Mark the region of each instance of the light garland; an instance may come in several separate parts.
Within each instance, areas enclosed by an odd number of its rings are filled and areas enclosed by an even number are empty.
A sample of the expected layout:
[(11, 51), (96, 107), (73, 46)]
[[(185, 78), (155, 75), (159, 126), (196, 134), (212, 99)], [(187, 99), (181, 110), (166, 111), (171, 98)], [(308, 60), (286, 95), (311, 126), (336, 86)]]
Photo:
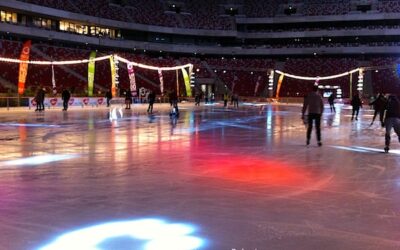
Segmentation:
[(27, 61), (23, 61), (19, 59), (14, 59), (10, 58), (0, 57), (0, 62), (20, 63), (22, 62), (24, 63), (40, 65), (65, 65), (78, 64), (87, 63), (91, 61), (100, 61), (108, 59), (112, 56), (109, 55), (108, 56), (104, 56), (93, 59), (76, 60), (62, 61), (31, 61), (33, 60)]
[(338, 78), (352, 74), (356, 72), (360, 71), (361, 68), (357, 68), (350, 71), (335, 75), (328, 76), (322, 77), (311, 77), (299, 76), (286, 73), (282, 72), (283, 71), (276, 70), (274, 71), (278, 74), (283, 75), (287, 77), (302, 80), (306, 80), (313, 81), (326, 80)]
[[(29, 64), (42, 65), (63, 65), (80, 64), (105, 60), (109, 59), (112, 55), (108, 55), (106, 56), (98, 57), (94, 59), (73, 60), (63, 61), (37, 61), (33, 60), (27, 61), (23, 61), (19, 59), (8, 58), (4, 57), (0, 57), (0, 62), (17, 63), (21, 63), (21, 62)], [(193, 68), (193, 64), (187, 64), (178, 66), (170, 67), (159, 67), (148, 65), (143, 64), (131, 61), (128, 60), (117, 55), (114, 55), (114, 58), (119, 61), (128, 64), (141, 68), (153, 70), (169, 71), (182, 69), (183, 68)]]
[(169, 71), (182, 69), (187, 68), (193, 68), (193, 64), (188, 64), (179, 66), (169, 67), (159, 67), (148, 65), (143, 64), (130, 61), (117, 55), (113, 56), (121, 62), (128, 64), (130, 64), (137, 67), (146, 69), (155, 70), (160, 71), (158, 70), (165, 71)]

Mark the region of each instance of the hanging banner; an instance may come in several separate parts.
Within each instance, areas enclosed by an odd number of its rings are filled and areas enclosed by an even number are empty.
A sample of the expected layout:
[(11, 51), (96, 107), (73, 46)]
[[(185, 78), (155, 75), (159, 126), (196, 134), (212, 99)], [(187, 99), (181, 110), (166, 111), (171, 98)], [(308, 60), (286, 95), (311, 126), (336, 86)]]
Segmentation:
[(180, 96), (179, 81), (179, 72), (180, 71), (176, 70), (176, 85), (177, 91), (176, 89), (177, 96)]
[(111, 79), (111, 89), (112, 95), (113, 97), (117, 97), (116, 78), (116, 72), (114, 60), (114, 56), (111, 56), (110, 59), (110, 63)]
[(130, 89), (133, 97), (136, 97), (137, 95), (137, 89), (135, 76), (135, 72), (132, 64), (130, 63), (128, 63), (127, 66), (129, 79), (130, 81)]
[(89, 58), (88, 69), (88, 96), (91, 97), (93, 96), (94, 81), (95, 69), (95, 63), (94, 59), (96, 58), (96, 52), (94, 51), (93, 50), (90, 54)]
[(162, 70), (159, 69), (158, 72), (160, 83), (160, 87), (161, 95), (165, 94), (164, 93), (164, 84), (163, 79)]
[(52, 83), (53, 93), (54, 95), (57, 94), (56, 84), (55, 80), (54, 65), (52, 65)]
[(280, 91), (283, 80), (285, 75), (283, 74), (281, 74), (278, 81), (277, 87), (276, 98), (279, 98)]
[(25, 88), (25, 84), (28, 71), (28, 63), (24, 62), (29, 60), (31, 44), (31, 40), (27, 40), (23, 45), (23, 47), (20, 55), (20, 59), (21, 61), (19, 67), (18, 87), (18, 94), (21, 95), (24, 93)]
[(260, 84), (261, 76), (259, 76), (256, 82), (254, 93), (255, 97), (256, 95)]
[(182, 70), (183, 77), (185, 85), (186, 93), (188, 97), (191, 97), (192, 96), (190, 82), (190, 78), (187, 72), (184, 68), (180, 69)]

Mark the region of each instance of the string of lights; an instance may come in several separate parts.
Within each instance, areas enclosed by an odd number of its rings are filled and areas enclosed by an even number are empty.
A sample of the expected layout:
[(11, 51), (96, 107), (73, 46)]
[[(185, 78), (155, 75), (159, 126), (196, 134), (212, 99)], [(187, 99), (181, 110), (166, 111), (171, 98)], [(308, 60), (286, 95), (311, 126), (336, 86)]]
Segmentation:
[(114, 56), (114, 57), (121, 62), (135, 66), (141, 68), (153, 70), (170, 71), (177, 70), (185, 68), (192, 68), (193, 66), (193, 64), (189, 64), (177, 66), (169, 67), (159, 67), (148, 65), (143, 64), (131, 61), (128, 60), (117, 55)]
[[(59, 61), (41, 61), (33, 60), (25, 61), (18, 59), (8, 58), (4, 57), (0, 57), (0, 62), (17, 63), (23, 63), (39, 65), (62, 65), (81, 64), (106, 60), (107, 60), (113, 55), (108, 55), (106, 56), (99, 57), (92, 59), (75, 60)], [(153, 70), (159, 70), (163, 71), (178, 70), (184, 68), (191, 68), (194, 66), (191, 64), (189, 64), (171, 67), (158, 67), (139, 63), (131, 61), (117, 55), (114, 55), (114, 58), (121, 62), (135, 66), (141, 68)]]
[(315, 77), (310, 77), (294, 75), (282, 72), (283, 71), (276, 70), (274, 71), (278, 74), (283, 75), (286, 77), (302, 80), (316, 81), (319, 80), (326, 80), (338, 78), (352, 74), (356, 72), (358, 72), (363, 68), (358, 68), (350, 71), (335, 75), (320, 77), (319, 76)]

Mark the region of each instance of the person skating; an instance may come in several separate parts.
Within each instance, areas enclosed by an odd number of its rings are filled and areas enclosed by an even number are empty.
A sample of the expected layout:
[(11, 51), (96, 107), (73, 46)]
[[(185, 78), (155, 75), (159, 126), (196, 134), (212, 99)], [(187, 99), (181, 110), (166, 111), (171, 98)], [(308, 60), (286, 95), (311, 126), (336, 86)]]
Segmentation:
[(36, 107), (35, 112), (38, 111), (40, 111), (41, 105), (41, 88), (38, 88), (36, 92), (35, 97)]
[(170, 114), (170, 115), (179, 116), (178, 99), (177, 93), (174, 91), (173, 91), (170, 96), (170, 101), (172, 105), (172, 110)]
[(334, 102), (335, 98), (333, 92), (328, 98), (328, 102), (330, 106), (331, 113), (334, 112), (332, 113), (336, 113), (335, 106), (334, 107)]
[(303, 121), (305, 119), (304, 117), (307, 110), (308, 110), (308, 122), (307, 120), (308, 125), (306, 137), (306, 144), (308, 145), (310, 144), (311, 134), (313, 127), (314, 120), (315, 122), (316, 132), (318, 144), (318, 146), (322, 146), (321, 135), (321, 118), (324, 108), (323, 100), (321, 96), (319, 95), (318, 91), (318, 87), (316, 84), (313, 88), (313, 91), (308, 94), (304, 99), (304, 101), (302, 111), (302, 117)]
[(126, 108), (124, 109), (131, 109), (132, 99), (132, 94), (130, 90), (127, 90), (125, 96), (125, 100)]
[(398, 137), (399, 143), (400, 141), (400, 101), (398, 97), (394, 95), (389, 95), (385, 108), (384, 115), (385, 137), (385, 146), (384, 150), (387, 154), (388, 153), (390, 148), (391, 134), (392, 128), (394, 128), (394, 130)]
[(40, 111), (44, 111), (45, 109), (44, 105), (45, 95), (45, 88), (40, 88), (38, 92), (38, 102), (37, 100), (38, 110)]
[(196, 92), (195, 97), (195, 106), (200, 106), (201, 94), (198, 92)]
[(237, 108), (239, 108), (239, 96), (236, 94), (235, 93), (232, 97), (234, 107)]
[(372, 121), (370, 125), (373, 125), (374, 122), (378, 113), (379, 113), (379, 119), (381, 123), (382, 127), (383, 127), (384, 120), (383, 119), (385, 108), (386, 103), (387, 101), (383, 94), (379, 93), (375, 100), (370, 103), (371, 106), (372, 104), (374, 111), (374, 113)]
[(228, 93), (225, 93), (223, 97), (224, 99), (224, 107), (227, 107), (227, 105), (229, 97)]
[(351, 101), (352, 109), (352, 116), (351, 120), (353, 121), (355, 116), (355, 120), (358, 120), (358, 117), (360, 108), (362, 108), (362, 102), (358, 94), (357, 94), (355, 95), (354, 95)]
[(70, 92), (66, 89), (65, 88), (62, 92), (63, 107), (63, 111), (67, 111), (69, 102), (71, 96)]
[(107, 107), (110, 107), (110, 102), (112, 98), (112, 94), (110, 90), (108, 90), (105, 95), (106, 100), (107, 104)]
[(148, 103), (149, 103), (147, 111), (148, 113), (152, 114), (153, 108), (154, 103), (156, 99), (156, 96), (154, 92), (152, 91), (151, 90), (148, 96)]

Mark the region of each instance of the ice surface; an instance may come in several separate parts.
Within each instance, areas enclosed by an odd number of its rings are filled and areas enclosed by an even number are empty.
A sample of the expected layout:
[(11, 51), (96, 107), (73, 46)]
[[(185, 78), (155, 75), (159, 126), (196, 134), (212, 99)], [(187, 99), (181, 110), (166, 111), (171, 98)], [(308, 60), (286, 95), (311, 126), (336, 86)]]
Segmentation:
[[(364, 110), (359, 121), (350, 122), (350, 110), (338, 108), (339, 114), (332, 114), (326, 109), (323, 124), (323, 147), (317, 147), (314, 132), (310, 147), (305, 146), (305, 127), (300, 119), (300, 106), (275, 105), (271, 106), (247, 105), (237, 110), (216, 105), (196, 108), (190, 104), (182, 105), (178, 120), (169, 119), (168, 107), (155, 104), (155, 115), (147, 116), (145, 107), (135, 106), (132, 111), (123, 110), (123, 117), (117, 114), (117, 119), (110, 119), (109, 109), (72, 109), (67, 112), (52, 109), (40, 114), (30, 111), (0, 111), (0, 250), (38, 249), (54, 241), (59, 236), (107, 223), (136, 221), (149, 218), (180, 228), (193, 227), (193, 232), (180, 239), (167, 233), (158, 233), (184, 249), (184, 244), (200, 239), (206, 243), (198, 249), (226, 250), (285, 249), (400, 249), (400, 147), (396, 136), (392, 137), (391, 154), (383, 154), (384, 132), (376, 121), (370, 128), (371, 112)], [(121, 227), (103, 237), (122, 236), (108, 239), (98, 245), (98, 249), (150, 249), (149, 244), (124, 236)], [(74, 242), (74, 250), (94, 239), (87, 238)], [(180, 248), (162, 243), (165, 249), (177, 250)], [(145, 228), (139, 232), (146, 234)]]

